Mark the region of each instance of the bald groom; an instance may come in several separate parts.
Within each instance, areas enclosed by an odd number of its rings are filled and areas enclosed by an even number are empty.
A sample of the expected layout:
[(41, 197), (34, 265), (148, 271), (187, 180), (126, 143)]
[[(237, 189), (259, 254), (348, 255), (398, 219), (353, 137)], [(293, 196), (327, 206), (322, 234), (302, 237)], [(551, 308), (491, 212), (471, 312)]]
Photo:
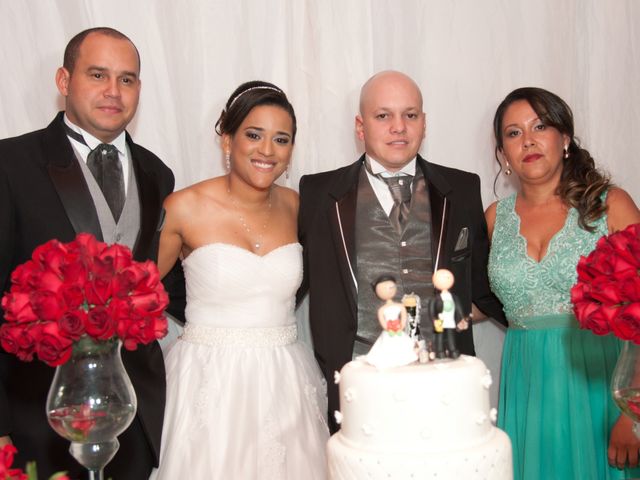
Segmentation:
[[(381, 331), (375, 313), (379, 302), (369, 284), (382, 274), (392, 274), (398, 279), (398, 298), (407, 293), (416, 292), (424, 303), (436, 294), (430, 277), (437, 268), (446, 268), (454, 273), (456, 281), (452, 292), (457, 295), (466, 314), (470, 312), (472, 302), (485, 314), (505, 323), (502, 306), (490, 291), (487, 276), (488, 239), (480, 192), (480, 181), (477, 175), (428, 162), (417, 153), (427, 132), (421, 91), (416, 83), (404, 73), (385, 70), (373, 76), (361, 88), (360, 111), (354, 120), (358, 137), (364, 143), (365, 153), (353, 164), (336, 170), (302, 177), (300, 183), (299, 237), (304, 249), (304, 279), (300, 295), (308, 290), (310, 298), (310, 323), (316, 357), (327, 381), (329, 400), (329, 419), (332, 432), (338, 430), (332, 413), (339, 409), (338, 390), (333, 380), (334, 373), (356, 355), (366, 353)], [(457, 333), (460, 352), (474, 355), (472, 329)]]

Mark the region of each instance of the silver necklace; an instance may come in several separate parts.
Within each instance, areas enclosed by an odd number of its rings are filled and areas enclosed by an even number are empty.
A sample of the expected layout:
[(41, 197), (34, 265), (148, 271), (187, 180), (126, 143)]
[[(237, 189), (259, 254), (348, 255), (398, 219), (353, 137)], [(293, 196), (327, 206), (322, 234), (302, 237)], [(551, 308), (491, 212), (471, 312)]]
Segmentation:
[[(266, 231), (270, 219), (272, 203), (271, 200), (271, 189), (268, 196), (267, 211), (267, 216), (261, 230), (257, 234), (252, 242), (254, 247), (258, 252), (261, 248), (263, 243), (263, 236)], [(237, 214), (240, 223), (249, 236), (253, 237), (252, 229), (250, 228), (241, 212), (238, 204), (232, 195), (229, 184), (227, 187), (227, 192)]]

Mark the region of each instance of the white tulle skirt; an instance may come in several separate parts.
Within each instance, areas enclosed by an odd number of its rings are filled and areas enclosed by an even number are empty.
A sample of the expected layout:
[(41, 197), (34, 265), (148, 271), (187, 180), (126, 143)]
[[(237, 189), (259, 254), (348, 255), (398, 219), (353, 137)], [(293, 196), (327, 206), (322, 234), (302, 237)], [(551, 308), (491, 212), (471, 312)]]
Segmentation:
[(255, 343), (240, 331), (240, 338), (211, 343), (192, 334), (191, 340), (179, 339), (169, 352), (166, 359), (167, 379), (167, 399), (162, 439), (160, 466), (150, 477), (156, 480), (174, 480), (178, 478), (209, 479), (272, 479), (309, 480), (326, 478), (326, 444), (328, 437), (326, 418), (326, 385), (309, 348), (294, 338), (291, 342), (255, 332)]

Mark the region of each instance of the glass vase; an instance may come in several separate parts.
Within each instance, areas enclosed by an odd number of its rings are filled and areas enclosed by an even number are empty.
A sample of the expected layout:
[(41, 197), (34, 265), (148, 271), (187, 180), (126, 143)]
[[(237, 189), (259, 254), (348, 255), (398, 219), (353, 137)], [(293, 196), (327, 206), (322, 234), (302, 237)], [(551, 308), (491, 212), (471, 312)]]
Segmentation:
[(49, 424), (57, 433), (71, 442), (69, 451), (74, 458), (89, 471), (89, 480), (103, 480), (103, 467), (113, 458), (119, 447), (117, 437), (129, 426), (135, 415), (137, 400), (130, 380), (126, 372), (120, 355), (121, 343), (119, 339), (97, 341), (87, 336), (82, 336), (74, 345), (70, 360), (64, 364), (57, 367), (53, 381), (49, 389), (46, 408)]
[(625, 341), (616, 364), (613, 375), (611, 385), (612, 394), (615, 402), (620, 410), (634, 421), (634, 433), (640, 438), (640, 400), (640, 346), (630, 341)]

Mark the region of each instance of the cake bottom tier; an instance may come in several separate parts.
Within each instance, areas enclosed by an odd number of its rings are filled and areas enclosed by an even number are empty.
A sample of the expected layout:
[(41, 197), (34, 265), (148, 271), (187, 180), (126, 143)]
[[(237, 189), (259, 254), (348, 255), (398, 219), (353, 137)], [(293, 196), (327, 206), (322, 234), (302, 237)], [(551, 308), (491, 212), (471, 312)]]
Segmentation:
[(392, 452), (373, 452), (351, 446), (340, 433), (333, 435), (328, 443), (329, 480), (431, 479), (444, 480), (511, 480), (513, 476), (511, 445), (507, 435), (501, 430), (494, 428), (491, 437), (483, 443), (473, 447), (446, 452), (415, 454), (407, 454)]

